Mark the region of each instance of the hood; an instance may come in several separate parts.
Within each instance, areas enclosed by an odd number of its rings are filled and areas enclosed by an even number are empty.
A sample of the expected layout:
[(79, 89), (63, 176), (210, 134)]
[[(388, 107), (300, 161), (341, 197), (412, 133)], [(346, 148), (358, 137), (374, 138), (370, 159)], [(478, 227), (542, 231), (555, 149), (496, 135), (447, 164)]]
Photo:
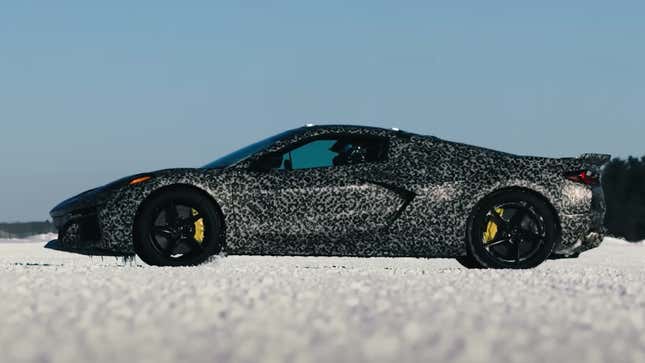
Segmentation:
[(201, 169), (187, 168), (178, 168), (174, 169), (166, 169), (149, 172), (133, 174), (116, 180), (99, 187), (88, 190), (65, 200), (54, 207), (50, 213), (53, 217), (73, 209), (81, 209), (96, 206), (102, 204), (107, 195), (121, 188), (126, 186), (133, 180), (147, 176), (154, 178), (169, 174), (177, 175), (177, 174), (194, 172)]

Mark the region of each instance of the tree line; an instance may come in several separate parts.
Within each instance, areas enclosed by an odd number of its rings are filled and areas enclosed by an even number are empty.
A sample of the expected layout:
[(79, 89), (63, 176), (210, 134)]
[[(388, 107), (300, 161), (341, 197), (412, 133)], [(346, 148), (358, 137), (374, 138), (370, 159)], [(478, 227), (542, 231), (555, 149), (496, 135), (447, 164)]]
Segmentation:
[(605, 220), (605, 224), (611, 236), (623, 238), (629, 241), (636, 241), (645, 240), (645, 157), (640, 158), (630, 157), (626, 159), (615, 158), (604, 167), (602, 180), (607, 206), (607, 214)]
[(23, 238), (35, 235), (55, 232), (55, 228), (53, 224), (49, 221), (44, 221), (42, 222), (31, 222), (9, 223), (0, 223), (0, 238)]

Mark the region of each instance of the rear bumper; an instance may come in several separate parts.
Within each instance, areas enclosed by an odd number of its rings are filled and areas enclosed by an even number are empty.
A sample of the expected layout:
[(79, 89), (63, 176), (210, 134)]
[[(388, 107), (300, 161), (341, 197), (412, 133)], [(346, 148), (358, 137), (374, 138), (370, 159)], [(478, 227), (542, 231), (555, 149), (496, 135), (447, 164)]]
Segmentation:
[(559, 216), (562, 228), (562, 236), (560, 245), (554, 253), (565, 256), (578, 254), (587, 250), (598, 247), (602, 242), (606, 233), (604, 222), (606, 208), (604, 194), (602, 188), (599, 186), (592, 189), (592, 197), (589, 212), (584, 214), (564, 215)]
[(593, 231), (591, 231), (586, 234), (580, 237), (576, 240), (574, 244), (567, 246), (563, 248), (562, 247), (553, 252), (555, 255), (564, 256), (576, 256), (583, 252), (600, 246), (605, 237), (604, 233)]

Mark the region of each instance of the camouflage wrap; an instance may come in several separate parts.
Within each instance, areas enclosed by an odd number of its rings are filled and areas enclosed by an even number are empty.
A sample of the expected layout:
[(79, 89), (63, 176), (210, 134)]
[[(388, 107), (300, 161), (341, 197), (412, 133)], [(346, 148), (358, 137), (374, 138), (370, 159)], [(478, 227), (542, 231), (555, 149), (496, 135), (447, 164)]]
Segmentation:
[[(98, 248), (133, 255), (133, 229), (139, 208), (151, 194), (161, 192), (168, 187), (183, 185), (210, 196), (220, 209), (224, 219), (225, 253), (234, 254), (380, 256), (454, 257), (464, 255), (469, 217), (479, 201), (497, 191), (518, 188), (539, 195), (552, 206), (560, 225), (561, 240), (556, 250), (571, 253), (597, 245), (597, 238), (591, 241), (586, 238), (591, 231), (601, 232), (604, 207), (601, 190), (567, 180), (563, 176), (563, 172), (586, 168), (596, 168), (602, 162), (589, 157), (559, 159), (519, 156), (424, 136), (383, 129), (346, 126), (326, 126), (305, 128), (227, 169), (178, 169), (155, 172), (149, 181), (133, 186), (125, 185), (106, 191), (98, 190), (95, 204), (100, 239), (85, 242)], [(356, 134), (382, 137), (388, 140), (386, 159), (380, 162), (322, 168), (287, 171), (281, 170), (257, 171), (250, 168), (252, 162), (263, 155), (312, 138), (339, 134)], [(86, 208), (79, 201), (66, 201), (66, 208), (75, 203)], [(61, 226), (61, 240), (66, 232)]]

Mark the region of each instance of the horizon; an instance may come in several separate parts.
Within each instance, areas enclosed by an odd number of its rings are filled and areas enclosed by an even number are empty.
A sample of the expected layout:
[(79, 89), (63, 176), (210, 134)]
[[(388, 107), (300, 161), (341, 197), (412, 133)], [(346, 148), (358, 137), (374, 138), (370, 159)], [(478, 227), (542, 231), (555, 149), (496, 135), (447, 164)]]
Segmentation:
[(645, 133), (645, 72), (645, 49), (639, 46), (645, 35), (644, 4), (630, 1), (617, 5), (599, 2), (574, 1), (565, 5), (552, 0), (529, 6), (499, 0), (462, 6), (411, 1), (404, 5), (370, 1), (304, 4), (294, 1), (261, 2), (260, 1), (177, 4), (150, 1), (89, 4), (79, 1), (48, 3), (23, 2), (6, 5), (0, 15), (2, 50), (0, 57), (0, 117), (3, 121), (0, 176), (0, 222), (47, 221), (49, 210), (62, 200), (88, 189), (134, 173), (165, 168), (202, 165), (240, 147), (286, 129), (310, 123), (352, 123), (399, 129), (517, 154), (555, 157), (576, 156), (583, 153), (607, 153), (620, 158), (645, 156), (642, 138)]

